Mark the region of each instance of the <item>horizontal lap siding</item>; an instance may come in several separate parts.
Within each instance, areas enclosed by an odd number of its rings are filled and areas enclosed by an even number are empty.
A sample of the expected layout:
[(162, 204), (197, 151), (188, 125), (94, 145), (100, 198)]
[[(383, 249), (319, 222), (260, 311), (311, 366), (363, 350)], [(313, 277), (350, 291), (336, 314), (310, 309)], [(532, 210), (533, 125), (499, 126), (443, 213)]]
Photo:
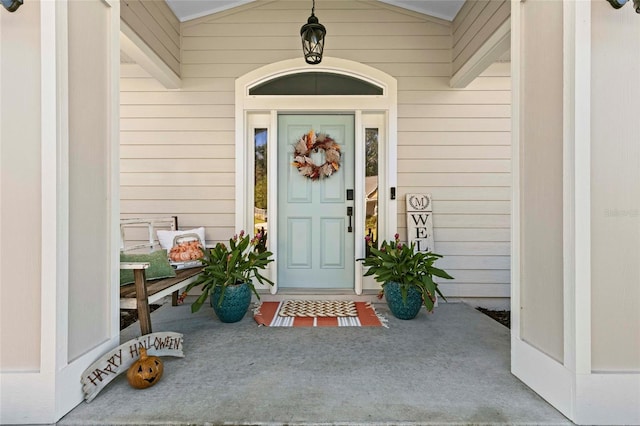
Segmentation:
[(444, 294), (454, 297), (510, 297), (510, 208), (511, 160), (510, 123), (511, 117), (509, 64), (499, 63), (493, 65), (465, 89), (449, 89), (447, 80), (436, 78), (408, 79), (399, 77), (398, 164), (398, 184), (399, 194), (398, 225), (402, 236), (406, 235), (406, 213), (404, 201), (406, 193), (431, 193), (433, 198), (433, 216), (435, 251), (445, 256), (438, 264), (454, 276), (454, 280), (444, 282), (442, 286)]
[(180, 76), (180, 23), (166, 3), (158, 0), (126, 0), (121, 3), (121, 19), (156, 53), (176, 74)]
[[(122, 64), (121, 69), (121, 203), (122, 217), (162, 216), (177, 215), (181, 230), (205, 225), (208, 244), (227, 239), (234, 229), (235, 181), (234, 111), (233, 78), (207, 85), (207, 91), (195, 91), (189, 80), (184, 80), (185, 89), (179, 91), (167, 90), (136, 65)], [(220, 93), (221, 88), (228, 92), (226, 96)]]
[(467, 1), (463, 6), (453, 22), (452, 70), (454, 74), (460, 70), (465, 64), (494, 33), (510, 16), (510, 0), (476, 0), (474, 1)]
[[(497, 64), (463, 90), (449, 88), (452, 42), (451, 25), (375, 2), (351, 1), (324, 1), (316, 5), (316, 15), (327, 28), (325, 55), (361, 62), (389, 73), (398, 79), (398, 145), (399, 233), (406, 235), (404, 194), (411, 192), (429, 192), (433, 194), (436, 249), (446, 256), (442, 263), (456, 278), (445, 286), (446, 294), (463, 297), (509, 297), (510, 125), (510, 81), (508, 64)], [(204, 225), (210, 243), (226, 239), (234, 233), (235, 168), (234, 125), (234, 80), (245, 73), (272, 62), (301, 57), (299, 29), (309, 16), (309, 3), (296, 1), (275, 1), (243, 7), (182, 25), (182, 88), (178, 91), (168, 91), (135, 66), (123, 66), (121, 102), (122, 124), (122, 202), (124, 216), (178, 214), (181, 227)]]

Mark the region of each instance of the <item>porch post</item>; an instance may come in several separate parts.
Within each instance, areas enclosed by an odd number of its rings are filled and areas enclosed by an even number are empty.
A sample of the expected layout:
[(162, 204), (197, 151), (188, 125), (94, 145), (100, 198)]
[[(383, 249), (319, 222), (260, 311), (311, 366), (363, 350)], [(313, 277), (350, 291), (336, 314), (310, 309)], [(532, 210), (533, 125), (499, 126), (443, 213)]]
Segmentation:
[(4, 316), (0, 324), (3, 341), (0, 359), (0, 411), (3, 423), (32, 424), (53, 424), (82, 400), (81, 373), (102, 354), (119, 343), (118, 303), (119, 135), (119, 2), (111, 0), (27, 1), (16, 14), (0, 13), (1, 116), (2, 158), (0, 189), (3, 204), (1, 228), (3, 249), (12, 244), (12, 250), (1, 250), (2, 296), (0, 310)]
[[(640, 109), (640, 87), (635, 79), (617, 75), (620, 69), (637, 69), (640, 65), (640, 18), (629, 9), (617, 11), (606, 2), (526, 2), (515, 0), (512, 4), (512, 38), (514, 174), (512, 284), (512, 369), (513, 373), (577, 424), (638, 424), (640, 419), (640, 268), (637, 261), (640, 256), (639, 198), (640, 178), (637, 162), (640, 157), (634, 113)], [(539, 315), (557, 314), (557, 306), (548, 298), (561, 296), (561, 321), (546, 325), (546, 333), (561, 333), (561, 344), (539, 338), (536, 329), (542, 322), (525, 310), (537, 305), (531, 285), (546, 293), (547, 301), (538, 306)], [(537, 200), (555, 209), (560, 201), (562, 242), (559, 248), (552, 233), (541, 239), (550, 224), (556, 223), (558, 216), (538, 209), (532, 202)], [(562, 279), (551, 287), (540, 281), (544, 268), (552, 266), (559, 255), (562, 265), (548, 280)], [(551, 156), (545, 159), (548, 175), (537, 181), (534, 165), (546, 154), (563, 157), (558, 165)], [(562, 188), (560, 200), (547, 197), (558, 187)], [(540, 76), (536, 67), (546, 61), (545, 76)], [(543, 24), (547, 29), (541, 39), (536, 34)], [(556, 148), (561, 140), (561, 154)]]

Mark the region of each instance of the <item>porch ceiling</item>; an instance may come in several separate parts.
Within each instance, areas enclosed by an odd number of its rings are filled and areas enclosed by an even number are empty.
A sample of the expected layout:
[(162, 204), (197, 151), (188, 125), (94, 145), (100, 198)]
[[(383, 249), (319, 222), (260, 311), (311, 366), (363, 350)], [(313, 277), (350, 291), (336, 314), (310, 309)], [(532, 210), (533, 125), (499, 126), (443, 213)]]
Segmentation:
[[(177, 17), (182, 22), (197, 18), (252, 2), (257, 0), (165, 0)], [(452, 21), (466, 0), (378, 0), (385, 3), (446, 20)]]

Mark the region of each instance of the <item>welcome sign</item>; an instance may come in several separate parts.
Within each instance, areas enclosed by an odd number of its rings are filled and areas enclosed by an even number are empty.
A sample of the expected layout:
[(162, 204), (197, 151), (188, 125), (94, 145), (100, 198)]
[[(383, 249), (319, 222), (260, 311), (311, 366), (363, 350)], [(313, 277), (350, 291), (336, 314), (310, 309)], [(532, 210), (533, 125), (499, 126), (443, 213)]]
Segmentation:
[(433, 228), (432, 207), (432, 201), (431, 194), (406, 194), (407, 230), (407, 239), (409, 243), (415, 243), (416, 251), (429, 252), (434, 250)]

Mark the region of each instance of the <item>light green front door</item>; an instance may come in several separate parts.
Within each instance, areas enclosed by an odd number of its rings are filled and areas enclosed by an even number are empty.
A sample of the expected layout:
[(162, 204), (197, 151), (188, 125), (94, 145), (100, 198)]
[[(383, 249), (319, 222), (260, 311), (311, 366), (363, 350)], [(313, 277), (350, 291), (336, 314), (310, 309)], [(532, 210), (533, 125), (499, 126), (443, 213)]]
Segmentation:
[[(354, 171), (354, 115), (280, 115), (278, 122), (278, 251), (278, 286), (282, 288), (333, 289), (354, 288), (354, 216), (348, 217), (348, 208), (353, 209)], [(294, 146), (302, 136), (311, 131), (328, 135), (341, 147), (340, 169), (327, 177), (315, 180), (303, 176), (293, 164)], [(314, 165), (322, 165), (325, 161), (325, 153), (320, 150), (310, 155)]]

